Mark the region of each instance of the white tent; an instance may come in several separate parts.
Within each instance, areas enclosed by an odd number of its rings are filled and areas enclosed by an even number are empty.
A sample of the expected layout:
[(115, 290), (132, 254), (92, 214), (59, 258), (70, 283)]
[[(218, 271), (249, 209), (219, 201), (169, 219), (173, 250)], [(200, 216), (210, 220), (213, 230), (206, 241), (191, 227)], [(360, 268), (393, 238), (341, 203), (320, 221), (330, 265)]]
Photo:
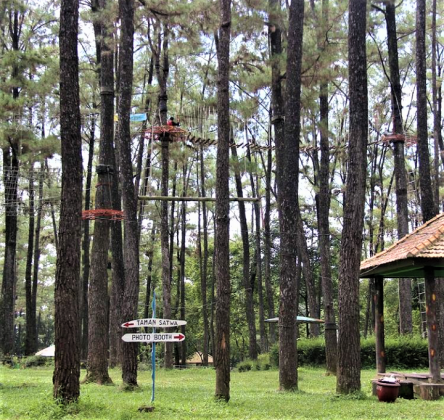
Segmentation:
[(38, 356), (49, 357), (54, 357), (55, 353), (55, 345), (51, 345), (51, 346), (41, 350), (34, 355)]

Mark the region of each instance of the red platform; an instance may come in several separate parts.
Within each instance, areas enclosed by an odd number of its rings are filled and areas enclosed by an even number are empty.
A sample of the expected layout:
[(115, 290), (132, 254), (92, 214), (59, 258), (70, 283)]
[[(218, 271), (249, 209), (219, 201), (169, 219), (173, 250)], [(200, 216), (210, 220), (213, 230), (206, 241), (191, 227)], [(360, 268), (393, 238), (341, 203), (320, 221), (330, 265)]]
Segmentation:
[(114, 221), (119, 221), (124, 220), (124, 215), (123, 211), (110, 209), (96, 209), (92, 210), (86, 210), (82, 211), (82, 220), (108, 219)]

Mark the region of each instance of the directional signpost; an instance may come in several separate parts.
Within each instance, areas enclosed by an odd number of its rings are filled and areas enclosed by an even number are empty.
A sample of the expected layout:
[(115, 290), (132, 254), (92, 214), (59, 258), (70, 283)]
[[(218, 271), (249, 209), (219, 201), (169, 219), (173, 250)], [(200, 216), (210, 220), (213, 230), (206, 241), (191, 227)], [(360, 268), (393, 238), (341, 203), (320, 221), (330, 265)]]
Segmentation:
[(147, 333), (149, 334), (141, 333), (134, 333), (130, 334), (126, 334), (122, 336), (122, 340), (126, 342), (180, 342), (184, 340), (185, 336), (179, 333)]
[(152, 343), (152, 395), (151, 402), (154, 402), (155, 390), (155, 359), (156, 343), (161, 342), (180, 342), (185, 340), (185, 335), (178, 333), (157, 333), (155, 328), (171, 328), (186, 325), (187, 322), (183, 320), (172, 320), (156, 318), (156, 296), (153, 292), (152, 311), (152, 318), (136, 319), (137, 320), (128, 321), (122, 324), (122, 328), (135, 328), (146, 327), (153, 328), (153, 333), (130, 333), (122, 335), (122, 340), (126, 342), (145, 342)]
[(183, 320), (171, 320), (156, 318), (146, 318), (144, 319), (139, 319), (126, 322), (121, 325), (124, 328), (153, 327), (151, 328), (168, 328), (186, 325), (187, 322)]

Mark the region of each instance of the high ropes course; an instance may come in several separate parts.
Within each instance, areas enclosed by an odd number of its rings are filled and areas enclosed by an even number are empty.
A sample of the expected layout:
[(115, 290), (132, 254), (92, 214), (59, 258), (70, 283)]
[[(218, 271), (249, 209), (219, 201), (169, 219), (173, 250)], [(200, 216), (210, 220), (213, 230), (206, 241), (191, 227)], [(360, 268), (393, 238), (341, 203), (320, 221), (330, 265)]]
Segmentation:
[[(160, 126), (154, 126), (147, 128), (144, 132), (145, 139), (157, 141), (167, 140), (170, 142), (183, 142), (188, 145), (201, 146), (205, 147), (218, 145), (217, 140), (194, 135), (192, 132), (177, 126), (162, 125)], [(368, 144), (368, 146), (387, 143), (403, 142), (407, 148), (417, 144), (417, 137), (411, 134), (401, 134), (393, 133), (391, 134), (384, 134), (377, 140)], [(254, 152), (266, 151), (271, 150), (275, 150), (275, 146), (271, 145), (267, 146), (259, 145), (255, 141), (249, 142), (236, 143), (232, 142), (229, 146), (239, 148), (248, 148)], [(307, 153), (320, 149), (320, 147), (311, 145), (300, 145), (300, 152)], [(328, 149), (333, 151), (346, 148), (346, 144), (340, 144), (336, 145), (331, 145)]]
[[(145, 127), (149, 119), (147, 113), (141, 114), (131, 114), (130, 118), (131, 122), (144, 122), (142, 130), (136, 130), (137, 135), (143, 135), (143, 139), (148, 140), (152, 147), (165, 141), (173, 143), (182, 143), (191, 148), (217, 146), (218, 142), (216, 138), (209, 138), (216, 132), (217, 122), (214, 111), (210, 109), (197, 109), (180, 115), (183, 124), (186, 129), (178, 125), (154, 125)], [(13, 178), (16, 180), (13, 186), (6, 176), (0, 180), (0, 191), (7, 197), (11, 189), (16, 188), (15, 183), (22, 183), (18, 179), (32, 180), (38, 182), (39, 178), (43, 177), (48, 185), (51, 186), (51, 181), (60, 177), (60, 168), (42, 171), (28, 171), (21, 168)], [(417, 144), (417, 137), (409, 133), (385, 133), (375, 130), (378, 139), (368, 143), (368, 146), (387, 145), (393, 143), (402, 142), (407, 147), (411, 147)], [(238, 143), (232, 142), (229, 147), (244, 148), (252, 152), (263, 152), (275, 149), (270, 133), (265, 127), (269, 124), (259, 123), (266, 134), (268, 145), (257, 144), (255, 135), (250, 131), (249, 140)], [(83, 211), (82, 218), (90, 220), (105, 219), (117, 222), (125, 219), (124, 211), (112, 209), (92, 209)], [(215, 202), (215, 197), (175, 197), (151, 195), (140, 195), (138, 200), (178, 201)], [(331, 144), (328, 149), (333, 153), (346, 149), (347, 145), (346, 136), (340, 136), (337, 144)], [(35, 206), (51, 203), (51, 208), (59, 201), (59, 197), (56, 193), (53, 197), (35, 198)], [(299, 149), (301, 153), (310, 154), (321, 149), (318, 145), (301, 144)], [(17, 199), (15, 212), (28, 209), (22, 191)], [(237, 118), (232, 121), (234, 127), (238, 127), (238, 132), (246, 131), (250, 122), (242, 121)], [(229, 201), (260, 202), (260, 197), (230, 197)], [(7, 212), (13, 203), (9, 202), (9, 207), (4, 202), (0, 204)], [(97, 117), (98, 113), (93, 113), (82, 116), (85, 123), (85, 117)]]

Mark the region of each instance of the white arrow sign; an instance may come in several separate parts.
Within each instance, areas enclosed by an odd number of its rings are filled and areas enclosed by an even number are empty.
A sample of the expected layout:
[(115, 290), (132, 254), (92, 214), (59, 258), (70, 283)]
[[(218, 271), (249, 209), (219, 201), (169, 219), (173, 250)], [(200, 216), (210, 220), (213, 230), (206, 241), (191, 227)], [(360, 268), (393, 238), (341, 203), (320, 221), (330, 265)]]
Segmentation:
[(187, 322), (183, 320), (172, 320), (156, 318), (146, 318), (144, 319), (139, 319), (126, 322), (121, 325), (124, 328), (153, 327), (151, 328), (168, 328), (173, 327), (182, 326), (187, 324)]
[(180, 333), (151, 333), (147, 334), (143, 333), (137, 333), (133, 334), (126, 334), (122, 336), (122, 340), (126, 342), (179, 342), (184, 340), (185, 336)]

